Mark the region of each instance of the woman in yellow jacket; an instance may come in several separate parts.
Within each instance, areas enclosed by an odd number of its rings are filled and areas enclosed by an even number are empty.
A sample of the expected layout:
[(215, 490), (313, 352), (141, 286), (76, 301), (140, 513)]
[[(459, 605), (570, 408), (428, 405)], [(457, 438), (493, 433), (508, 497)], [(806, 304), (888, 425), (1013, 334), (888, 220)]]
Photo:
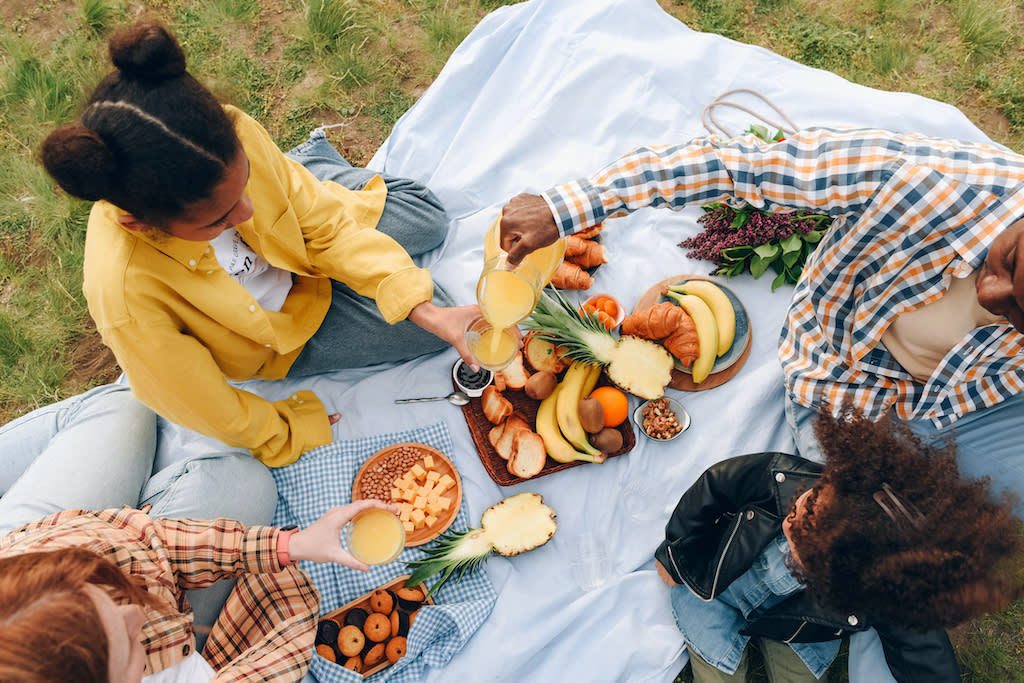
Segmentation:
[(43, 165), (63, 189), (74, 196), (94, 201), (86, 238), (84, 288), (90, 312), (139, 399), (170, 421), (250, 451), (268, 466), (287, 466), (308, 449), (331, 442), (331, 425), (337, 420), (310, 391), (274, 403), (233, 386), (227, 380), (276, 379), (406, 359), (454, 345), (466, 361), (475, 364), (464, 343), (465, 324), (479, 312), (476, 306), (453, 307), (425, 269), (417, 267), (411, 258), (442, 244), (448, 221), (436, 197), (414, 182), (350, 167), (317, 129), (307, 142), (285, 156), (258, 123), (234, 107), (223, 106), (186, 71), (184, 53), (174, 37), (160, 24), (143, 23), (111, 38), (110, 53), (116, 69), (98, 85), (79, 121), (56, 129), (42, 145)]

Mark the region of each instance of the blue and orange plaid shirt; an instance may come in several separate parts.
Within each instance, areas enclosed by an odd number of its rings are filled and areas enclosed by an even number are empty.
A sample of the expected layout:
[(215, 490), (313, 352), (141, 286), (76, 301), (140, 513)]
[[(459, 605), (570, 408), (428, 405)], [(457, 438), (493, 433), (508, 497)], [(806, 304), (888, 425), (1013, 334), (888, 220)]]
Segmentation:
[(92, 512), (76, 510), (60, 512), (23, 526), (0, 539), (0, 556), (75, 547), (88, 548), (118, 566), (126, 575), (144, 578), (147, 591), (158, 599), (160, 605), (145, 607), (147, 620), (142, 632), (147, 676), (179, 663), (196, 649), (190, 612), (184, 590), (199, 589), (233, 577), (238, 579), (205, 645), (203, 656), (217, 672), (214, 683), (265, 681), (285, 682), (302, 680), (312, 657), (319, 597), (306, 575), (295, 567), (282, 567), (277, 557), (277, 527), (247, 526), (228, 519), (198, 520), (155, 519), (140, 511), (124, 508)]
[(789, 394), (802, 406), (839, 408), (846, 398), (867, 415), (876, 417), (892, 407), (903, 420), (926, 419), (941, 429), (967, 413), (1000, 402), (1024, 391), (1024, 338), (1007, 322), (976, 328), (948, 352), (926, 383), (918, 382), (894, 360), (880, 340), (894, 317), (942, 298), (952, 279), (966, 277), (980, 266), (995, 236), (1024, 215), (1024, 157), (993, 146), (873, 130), (807, 129), (776, 143), (766, 143), (751, 135), (729, 140), (705, 137), (683, 145), (635, 149), (593, 176), (555, 187), (544, 194), (563, 236), (644, 207), (672, 207), (721, 201), (769, 210), (802, 209), (833, 216), (833, 224), (809, 259), (794, 293), (780, 337), (780, 357)]

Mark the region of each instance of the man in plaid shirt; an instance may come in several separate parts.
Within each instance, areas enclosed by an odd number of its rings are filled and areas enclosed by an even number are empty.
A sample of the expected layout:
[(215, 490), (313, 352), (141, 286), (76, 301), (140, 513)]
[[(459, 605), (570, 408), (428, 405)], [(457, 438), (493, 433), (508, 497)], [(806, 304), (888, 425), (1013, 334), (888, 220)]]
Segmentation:
[(832, 226), (809, 259), (794, 294), (780, 338), (780, 355), (788, 394), (787, 411), (802, 456), (821, 459), (811, 424), (817, 410), (839, 408), (845, 400), (871, 417), (891, 410), (925, 440), (939, 444), (952, 433), (960, 451), (960, 467), (967, 476), (990, 475), (995, 484), (1024, 495), (1024, 463), (996, 425), (1020, 423), (1024, 417), (1024, 256), (1024, 157), (992, 146), (872, 130), (808, 129), (777, 143), (765, 143), (751, 135), (729, 140), (705, 137), (680, 146), (635, 149), (593, 176), (560, 185), (539, 195), (518, 195), (503, 210), (501, 241), (512, 262), (558, 238), (646, 206), (678, 209), (689, 204), (724, 200), (763, 209), (803, 209), (833, 216)]
[[(147, 512), (126, 508), (92, 512), (77, 510), (60, 512), (21, 527), (0, 539), (0, 578), (5, 596), (12, 582), (24, 581), (26, 587), (18, 598), (25, 603), (0, 605), (0, 650), (15, 642), (35, 660), (67, 658), (75, 652), (60, 644), (59, 634), (44, 633), (43, 642), (19, 642), (16, 633), (38, 633), (23, 626), (51, 597), (33, 576), (34, 567), (15, 576), (3, 575), (20, 554), (35, 553), (34, 562), (41, 565), (73, 549), (84, 549), (106, 560), (126, 576), (142, 581), (150, 604), (113, 606), (113, 628), (107, 631), (109, 680), (133, 681), (183, 665), (196, 652), (196, 638), (185, 592), (233, 578), (238, 579), (205, 645), (202, 661), (176, 673), (174, 680), (210, 680), (218, 683), (258, 681), (300, 681), (306, 673), (312, 656), (319, 596), (307, 576), (293, 565), (299, 560), (336, 562), (364, 571), (369, 567), (353, 558), (339, 546), (340, 531), (355, 514), (369, 507), (386, 507), (378, 501), (361, 501), (330, 510), (304, 531), (245, 525), (228, 519), (186, 520), (151, 518)], [(101, 588), (100, 601), (110, 601)], [(86, 641), (92, 635), (83, 633), (78, 639)], [(37, 673), (35, 680), (51, 680)], [(15, 658), (10, 652), (3, 659)]]

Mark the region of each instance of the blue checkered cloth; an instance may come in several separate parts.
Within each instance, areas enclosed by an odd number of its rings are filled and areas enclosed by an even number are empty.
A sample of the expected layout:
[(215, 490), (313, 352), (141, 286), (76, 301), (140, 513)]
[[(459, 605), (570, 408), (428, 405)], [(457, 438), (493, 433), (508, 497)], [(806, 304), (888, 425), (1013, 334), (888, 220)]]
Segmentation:
[[(355, 475), (363, 463), (376, 452), (389, 445), (406, 442), (425, 443), (452, 457), (452, 441), (444, 422), (413, 430), (334, 443), (311, 450), (290, 466), (272, 469), (280, 494), (274, 525), (295, 524), (304, 528), (316, 520), (329, 508), (349, 503)], [(434, 595), (435, 605), (421, 607), (407, 639), (407, 654), (396, 663), (371, 677), (372, 681), (402, 683), (422, 680), (426, 666), (442, 667), (463, 647), (490, 613), (497, 597), (484, 570), (465, 577), (457, 586), (452, 582)], [(300, 566), (311, 578), (320, 595), (320, 615), (329, 613), (396, 577), (409, 572), (404, 563), (425, 556), (419, 548), (407, 548), (393, 564), (372, 567), (366, 574), (338, 565), (301, 562)], [(363, 680), (361, 675), (314, 655), (311, 670), (320, 683), (356, 683)], [(467, 506), (464, 499), (451, 530), (468, 529)]]

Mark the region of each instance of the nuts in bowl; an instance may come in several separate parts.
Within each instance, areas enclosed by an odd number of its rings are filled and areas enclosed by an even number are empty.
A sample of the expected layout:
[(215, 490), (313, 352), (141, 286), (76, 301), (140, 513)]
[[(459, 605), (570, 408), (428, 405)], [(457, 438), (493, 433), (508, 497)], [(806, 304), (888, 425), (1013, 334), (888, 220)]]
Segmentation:
[(679, 402), (666, 396), (658, 399), (650, 400), (637, 407), (633, 414), (633, 418), (642, 433), (649, 438), (659, 441), (667, 441), (676, 438), (690, 426), (690, 416)]

